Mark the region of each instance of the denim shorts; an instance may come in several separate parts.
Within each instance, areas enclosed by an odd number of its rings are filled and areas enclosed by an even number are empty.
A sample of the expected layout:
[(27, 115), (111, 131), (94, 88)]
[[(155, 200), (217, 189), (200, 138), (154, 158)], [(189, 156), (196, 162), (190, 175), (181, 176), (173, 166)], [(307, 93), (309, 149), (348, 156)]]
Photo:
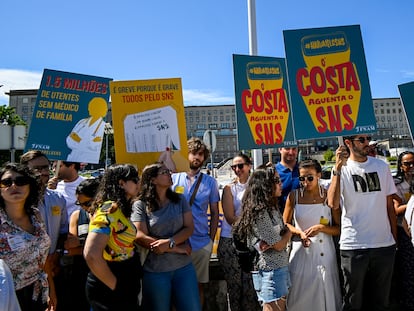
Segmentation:
[(281, 268), (269, 271), (265, 271), (261, 270), (252, 272), (253, 284), (259, 301), (264, 303), (268, 303), (279, 300), (283, 297), (286, 298), (288, 294), (289, 288), (291, 284), (290, 281), (290, 277), (288, 269), (288, 266), (286, 266)]

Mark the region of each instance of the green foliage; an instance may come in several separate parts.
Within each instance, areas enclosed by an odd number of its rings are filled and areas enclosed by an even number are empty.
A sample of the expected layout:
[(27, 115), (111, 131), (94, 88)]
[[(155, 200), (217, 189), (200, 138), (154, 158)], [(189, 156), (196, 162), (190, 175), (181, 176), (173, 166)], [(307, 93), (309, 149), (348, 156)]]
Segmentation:
[(334, 157), (334, 152), (330, 149), (328, 149), (323, 155), (324, 158), (326, 162), (327, 162), (331, 161)]
[(4, 106), (0, 106), (0, 122), (2, 122), (6, 121), (7, 123), (8, 124), (12, 126), (17, 125), (27, 125), (27, 124), (20, 116), (16, 114), (15, 109), (14, 107), (10, 107), (3, 105)]

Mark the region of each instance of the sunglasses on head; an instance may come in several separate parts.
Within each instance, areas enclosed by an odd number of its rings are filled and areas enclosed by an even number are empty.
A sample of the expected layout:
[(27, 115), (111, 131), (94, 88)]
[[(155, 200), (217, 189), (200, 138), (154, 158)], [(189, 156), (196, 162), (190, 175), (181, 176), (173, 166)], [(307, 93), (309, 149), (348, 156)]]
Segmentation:
[(2, 179), (0, 182), (0, 187), (2, 188), (6, 188), (12, 186), (13, 182), (16, 186), (21, 186), (28, 185), (30, 182), (30, 178), (25, 176), (18, 176), (14, 178), (16, 179), (8, 178)]
[(368, 137), (361, 137), (353, 139), (353, 141), (359, 141), (361, 144), (365, 142), (365, 141), (369, 142), (373, 139), (372, 138), (371, 136), (366, 136)]
[(409, 168), (414, 167), (414, 162), (410, 162), (406, 161), (408, 162), (402, 162), (402, 166), (403, 165), (407, 167), (411, 167)]
[(75, 204), (76, 205), (80, 206), (89, 207), (92, 205), (93, 201), (92, 198), (91, 200), (83, 202), (76, 201)]
[(236, 170), (237, 167), (239, 170), (243, 169), (243, 168), (246, 163), (241, 163), (237, 164), (231, 165), (231, 169), (234, 170)]
[(313, 175), (310, 175), (306, 176), (299, 176), (299, 181), (304, 182), (306, 179), (308, 182), (312, 182), (314, 180), (314, 176)]

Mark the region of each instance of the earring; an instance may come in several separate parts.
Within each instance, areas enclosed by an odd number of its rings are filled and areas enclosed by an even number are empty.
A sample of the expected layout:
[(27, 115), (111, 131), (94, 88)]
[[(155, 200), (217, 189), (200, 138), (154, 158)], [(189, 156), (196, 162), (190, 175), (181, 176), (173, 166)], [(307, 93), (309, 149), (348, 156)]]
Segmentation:
[(319, 195), (323, 200), (324, 196), (324, 193), (322, 185), (319, 184), (319, 177), (318, 180), (319, 191)]
[(301, 185), (299, 189), (300, 191), (300, 196), (303, 197), (304, 195), (304, 187)]

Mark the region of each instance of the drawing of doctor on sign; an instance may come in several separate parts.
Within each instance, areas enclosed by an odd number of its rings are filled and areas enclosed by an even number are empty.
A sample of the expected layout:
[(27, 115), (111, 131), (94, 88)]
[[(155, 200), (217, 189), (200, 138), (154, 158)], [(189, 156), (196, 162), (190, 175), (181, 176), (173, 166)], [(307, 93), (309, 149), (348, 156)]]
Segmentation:
[(89, 102), (88, 107), (89, 117), (79, 120), (67, 137), (66, 142), (67, 146), (72, 150), (68, 156), (66, 161), (77, 162), (98, 163), (103, 138), (105, 123), (104, 118), (106, 115), (108, 109), (106, 99), (99, 97), (95, 97)]

